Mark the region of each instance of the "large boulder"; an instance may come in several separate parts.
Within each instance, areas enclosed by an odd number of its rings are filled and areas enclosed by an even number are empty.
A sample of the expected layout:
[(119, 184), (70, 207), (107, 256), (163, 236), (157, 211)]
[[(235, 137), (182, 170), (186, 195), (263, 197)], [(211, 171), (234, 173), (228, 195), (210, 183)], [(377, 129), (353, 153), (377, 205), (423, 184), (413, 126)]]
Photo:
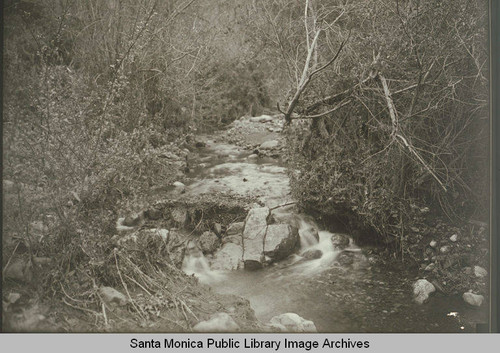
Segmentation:
[(251, 209), (247, 215), (244, 228), (243, 235), (244, 238), (253, 238), (257, 236), (264, 236), (267, 224), (267, 220), (269, 216), (269, 208), (265, 207), (257, 207)]
[(261, 268), (264, 259), (263, 252), (264, 248), (263, 244), (267, 226), (267, 221), (269, 214), (269, 208), (265, 207), (258, 207), (250, 210), (247, 216), (243, 233), (243, 258), (245, 269), (252, 270)]
[(414, 283), (413, 288), (414, 300), (419, 304), (423, 304), (428, 298), (431, 293), (435, 292), (436, 289), (433, 284), (428, 281), (425, 279), (419, 279)]
[(232, 243), (228, 243), (223, 245), (221, 249), (217, 251), (211, 263), (211, 270), (220, 270), (227, 271), (240, 269), (243, 255), (242, 247), (236, 244)]
[(239, 326), (236, 323), (231, 316), (226, 313), (216, 313), (211, 316), (209, 320), (203, 321), (200, 322), (193, 327), (194, 332), (235, 332), (239, 330)]
[(299, 243), (299, 235), (297, 229), (287, 224), (275, 224), (267, 226), (267, 229), (264, 242), (264, 255), (270, 257), (272, 261), (277, 261), (287, 257), (289, 255), (294, 251)]
[(293, 212), (279, 208), (274, 210), (271, 213), (272, 218), (275, 223), (285, 223), (297, 227), (299, 222), (298, 221), (297, 217)]
[(220, 243), (220, 241), (216, 234), (210, 231), (206, 231), (199, 237), (198, 242), (198, 244), (201, 250), (204, 254), (210, 254), (217, 250), (218, 247)]
[(270, 321), (270, 325), (278, 329), (282, 332), (318, 332), (313, 322), (305, 319), (294, 313), (286, 313), (278, 316), (273, 317)]

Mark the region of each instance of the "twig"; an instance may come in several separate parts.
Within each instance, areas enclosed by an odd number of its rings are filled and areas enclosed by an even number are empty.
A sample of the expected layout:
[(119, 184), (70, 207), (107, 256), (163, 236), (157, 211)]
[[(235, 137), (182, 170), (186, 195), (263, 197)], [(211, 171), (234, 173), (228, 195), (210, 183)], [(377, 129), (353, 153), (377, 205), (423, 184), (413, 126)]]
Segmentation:
[(107, 325), (108, 327), (108, 322), (106, 312), (105, 306), (104, 302), (101, 303), (102, 307), (102, 311), (106, 327)]
[(292, 202), (288, 202), (280, 205), (275, 206), (271, 208), (268, 209), (271, 210), (272, 210), (283, 207), (294, 204), (298, 203), (295, 201), (290, 201)]
[(73, 308), (83, 311), (91, 313), (95, 315), (98, 317), (103, 314), (96, 311), (89, 309), (77, 306), (69, 303), (63, 298), (62, 297), (62, 301), (67, 305)]
[(138, 307), (136, 305), (130, 294), (126, 285), (122, 277), (121, 272), (119, 268), (116, 254), (116, 250), (115, 249), (114, 254), (115, 262), (116, 266), (122, 285), (124, 288), (126, 292), (131, 303), (143, 320), (145, 320), (145, 318), (142, 314)]
[(5, 277), (5, 272), (9, 265), (13, 257), (16, 252), (18, 247), (21, 242), (22, 241), (18, 241), (14, 249), (5, 266), (3, 269), (2, 274), (2, 278), (4, 281)]

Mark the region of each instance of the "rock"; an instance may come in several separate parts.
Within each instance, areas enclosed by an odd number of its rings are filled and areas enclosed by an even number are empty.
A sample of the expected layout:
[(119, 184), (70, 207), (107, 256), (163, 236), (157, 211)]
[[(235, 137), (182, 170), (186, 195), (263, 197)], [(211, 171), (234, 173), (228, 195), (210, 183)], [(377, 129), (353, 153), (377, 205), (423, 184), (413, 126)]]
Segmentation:
[(177, 181), (172, 184), (172, 185), (174, 188), (174, 192), (178, 194), (184, 193), (186, 188), (185, 184), (184, 184), (181, 182)]
[(294, 313), (286, 313), (278, 316), (274, 316), (270, 321), (270, 325), (277, 328), (282, 332), (318, 332), (313, 322), (305, 319)]
[(222, 227), (220, 223), (214, 223), (213, 227), (214, 231), (216, 234), (216, 235), (220, 236), (222, 233)]
[(209, 231), (205, 231), (199, 238), (198, 240), (198, 244), (201, 250), (204, 254), (210, 254), (216, 251), (220, 243), (219, 239), (215, 233)]
[(464, 301), (470, 305), (479, 307), (480, 306), (481, 306), (484, 300), (484, 298), (482, 295), (478, 295), (471, 292), (465, 292), (462, 297)]
[(437, 244), (438, 243), (434, 240), (432, 240), (429, 244), (432, 248), (436, 248)]
[(284, 223), (289, 224), (298, 228), (299, 228), (299, 223), (296, 215), (292, 212), (278, 208), (279, 209), (276, 209), (271, 212), (272, 218), (273, 221), (277, 223)]
[(130, 227), (123, 225), (125, 218), (118, 218), (117, 222), (116, 223), (116, 229), (118, 233), (123, 234), (121, 233), (126, 233), (132, 231), (134, 231), (134, 227)]
[(243, 258), (245, 269), (254, 270), (262, 267), (264, 246), (263, 246), (265, 233), (267, 226), (267, 219), (269, 215), (269, 208), (265, 207), (257, 207), (250, 210), (247, 216), (243, 233)]
[(449, 239), (450, 241), (455, 242), (457, 241), (458, 237), (458, 235), (457, 234), (453, 234)]
[(279, 142), (276, 140), (270, 140), (262, 143), (259, 148), (263, 150), (268, 150), (277, 148), (279, 146)]
[(123, 294), (117, 290), (111, 287), (101, 287), (100, 286), (99, 291), (100, 296), (105, 303), (109, 305), (110, 304), (115, 304), (115, 303), (121, 306), (126, 305), (128, 301), (124, 294)]
[(133, 227), (137, 226), (143, 221), (144, 217), (144, 213), (142, 212), (138, 213), (134, 213), (126, 217), (125, 218), (122, 223), (123, 226), (129, 227)]
[(163, 241), (168, 241), (169, 233), (170, 233), (168, 229), (162, 229), (152, 228), (147, 230), (145, 230), (149, 233), (154, 234), (162, 238)]
[(419, 304), (423, 304), (428, 298), (431, 293), (435, 292), (435, 287), (430, 282), (425, 279), (419, 279), (414, 283), (413, 288), (414, 300)]
[(10, 292), (7, 297), (7, 301), (9, 304), (13, 304), (17, 302), (21, 297), (21, 295), (19, 293), (15, 292)]
[(251, 117), (250, 120), (249, 118), (250, 122), (254, 122), (265, 123), (269, 122), (273, 120), (273, 117), (268, 115), (263, 115), (256, 117)]
[(4, 275), (5, 278), (25, 282), (30, 282), (32, 279), (32, 275), (33, 275), (30, 262), (21, 258), (17, 258), (11, 261), (11, 262), (5, 270)]
[(440, 252), (444, 254), (444, 253), (448, 253), (450, 249), (450, 246), (446, 245), (447, 246), (443, 246), (440, 248)]
[(145, 218), (151, 220), (157, 220), (161, 218), (162, 217), (162, 213), (160, 210), (153, 208), (146, 210), (144, 213)]
[(331, 240), (334, 247), (338, 249), (344, 249), (348, 246), (350, 241), (349, 237), (343, 234), (336, 233), (332, 235)]
[(354, 262), (354, 254), (350, 252), (342, 252), (337, 256), (336, 261), (342, 266), (348, 266), (353, 264)]
[(269, 215), (269, 208), (265, 207), (257, 207), (251, 209), (247, 215), (245, 223), (244, 232), (243, 231), (244, 238), (255, 236), (255, 233), (262, 233), (264, 235), (267, 224), (267, 219)]
[(215, 254), (210, 266), (212, 270), (224, 270), (222, 271), (236, 270), (242, 267), (243, 254), (243, 250), (241, 246), (233, 243), (225, 243)]
[(474, 266), (474, 275), (479, 278), (486, 277), (488, 274), (487, 270), (479, 266)]
[(230, 224), (226, 231), (226, 235), (239, 235), (243, 233), (244, 225), (245, 227), (245, 222), (236, 222), (231, 224)]
[(302, 252), (302, 257), (307, 260), (311, 260), (321, 258), (323, 253), (322, 252), (321, 250), (315, 249), (317, 250), (312, 249), (310, 250), (308, 250), (303, 253)]
[(258, 155), (256, 154), (252, 154), (248, 156), (247, 159), (249, 160), (253, 160), (258, 159)]
[(277, 261), (287, 257), (294, 251), (299, 243), (299, 235), (297, 229), (287, 224), (274, 224), (268, 226), (267, 229), (264, 242), (264, 255), (270, 257), (272, 261)]
[(196, 332), (234, 332), (239, 330), (239, 326), (236, 323), (231, 316), (226, 313), (216, 313), (211, 315), (210, 319), (205, 321), (201, 321), (192, 328)]
[(171, 217), (173, 221), (177, 223), (181, 227), (185, 225), (187, 221), (188, 215), (187, 210), (184, 208), (175, 208), (171, 210)]
[(205, 143), (201, 141), (197, 141), (195, 144), (195, 147), (200, 148), (206, 147), (206, 143)]

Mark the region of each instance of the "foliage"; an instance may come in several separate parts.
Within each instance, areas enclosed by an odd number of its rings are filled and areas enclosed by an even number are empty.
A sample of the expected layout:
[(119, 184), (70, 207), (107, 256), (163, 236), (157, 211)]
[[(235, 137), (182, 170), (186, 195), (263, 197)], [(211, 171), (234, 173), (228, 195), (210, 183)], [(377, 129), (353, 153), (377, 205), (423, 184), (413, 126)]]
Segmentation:
[[(480, 2), (437, 2), (415, 3), (411, 1), (377, 1), (350, 7), (332, 6), (333, 16), (342, 16), (336, 24), (344, 33), (349, 30), (349, 41), (338, 62), (316, 78), (302, 98), (297, 109), (299, 116), (308, 119), (294, 124), (289, 130), (291, 170), (301, 171), (291, 175), (295, 196), (307, 206), (324, 214), (343, 214), (362, 223), (361, 227), (372, 228), (385, 238), (395, 236), (402, 242), (425, 205), (455, 223), (466, 217), (485, 218), (488, 206), (487, 150), (488, 130), (485, 11)], [(326, 55), (318, 48), (320, 58)]]

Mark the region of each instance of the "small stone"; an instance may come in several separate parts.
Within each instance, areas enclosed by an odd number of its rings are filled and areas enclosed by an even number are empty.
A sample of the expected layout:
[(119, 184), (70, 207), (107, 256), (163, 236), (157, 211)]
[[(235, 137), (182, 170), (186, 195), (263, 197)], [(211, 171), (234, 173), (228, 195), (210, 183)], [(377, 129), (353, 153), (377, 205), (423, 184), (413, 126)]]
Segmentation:
[(239, 327), (234, 320), (229, 314), (225, 313), (216, 313), (211, 316), (209, 320), (203, 321), (200, 322), (193, 327), (193, 330), (197, 332), (234, 332), (239, 330)]
[(102, 298), (103, 301), (107, 304), (111, 304), (115, 303), (121, 306), (125, 305), (128, 301), (124, 294), (123, 294), (117, 290), (111, 287), (102, 287), (100, 288), (99, 289), (99, 293)]
[(344, 249), (349, 245), (350, 241), (349, 237), (343, 234), (336, 233), (332, 235), (331, 239), (333, 246), (337, 249)]
[(7, 297), (7, 299), (8, 303), (13, 304), (17, 302), (21, 297), (21, 295), (19, 293), (15, 292), (11, 292)]
[(222, 232), (222, 227), (220, 223), (214, 223), (213, 228), (213, 229), (216, 234), (216, 235), (220, 236)]
[(188, 217), (188, 214), (186, 209), (182, 208), (175, 208), (171, 210), (171, 216), (172, 220), (181, 226), (184, 226), (187, 221)]
[(479, 266), (474, 266), (474, 275), (479, 278), (486, 277), (488, 273), (485, 269)]
[(436, 288), (435, 290), (435, 286), (425, 279), (419, 279), (414, 283), (413, 288), (414, 300), (419, 304), (423, 304), (428, 298), (431, 293), (435, 292)]
[(158, 209), (152, 208), (150, 209), (145, 211), (144, 214), (147, 219), (152, 220), (157, 220), (161, 218), (162, 216), (162, 212)]
[(273, 326), (280, 329), (280, 331), (285, 332), (317, 332), (315, 325), (312, 321), (305, 319), (294, 313), (287, 313), (271, 318), (270, 323)]
[(134, 213), (128, 216), (123, 220), (122, 225), (125, 226), (130, 227), (134, 227), (140, 224), (142, 221), (144, 217), (144, 213), (142, 212), (138, 213)]
[(248, 156), (247, 159), (250, 160), (254, 160), (258, 158), (258, 155), (256, 154), (252, 154)]
[(213, 253), (218, 247), (220, 243), (220, 241), (216, 234), (210, 231), (207, 231), (202, 234), (198, 240), (198, 243), (200, 248), (204, 254), (211, 253)]
[(268, 150), (276, 148), (279, 146), (279, 142), (276, 140), (271, 140), (269, 141), (265, 141), (265, 142), (261, 144), (259, 148), (263, 150)]
[(478, 295), (471, 292), (465, 292), (462, 297), (465, 302), (473, 306), (477, 306), (477, 307), (481, 306), (484, 300), (484, 298), (482, 295)]
[(186, 188), (185, 184), (184, 184), (181, 182), (177, 181), (172, 184), (174, 186), (174, 190), (175, 192), (181, 194), (179, 193), (184, 193)]
[(317, 259), (321, 258), (323, 254), (321, 250), (315, 249), (317, 250), (310, 249), (312, 250), (308, 250), (303, 253), (302, 252), (302, 257), (307, 260), (310, 260)]
[(457, 241), (458, 237), (458, 235), (457, 234), (453, 234), (449, 239), (450, 241), (455, 242)]
[(434, 240), (432, 240), (429, 245), (433, 248), (435, 248), (437, 246), (437, 242)]
[(442, 247), (441, 246), (440, 251), (442, 253), (448, 253), (450, 249), (451, 248), (447, 245)]

